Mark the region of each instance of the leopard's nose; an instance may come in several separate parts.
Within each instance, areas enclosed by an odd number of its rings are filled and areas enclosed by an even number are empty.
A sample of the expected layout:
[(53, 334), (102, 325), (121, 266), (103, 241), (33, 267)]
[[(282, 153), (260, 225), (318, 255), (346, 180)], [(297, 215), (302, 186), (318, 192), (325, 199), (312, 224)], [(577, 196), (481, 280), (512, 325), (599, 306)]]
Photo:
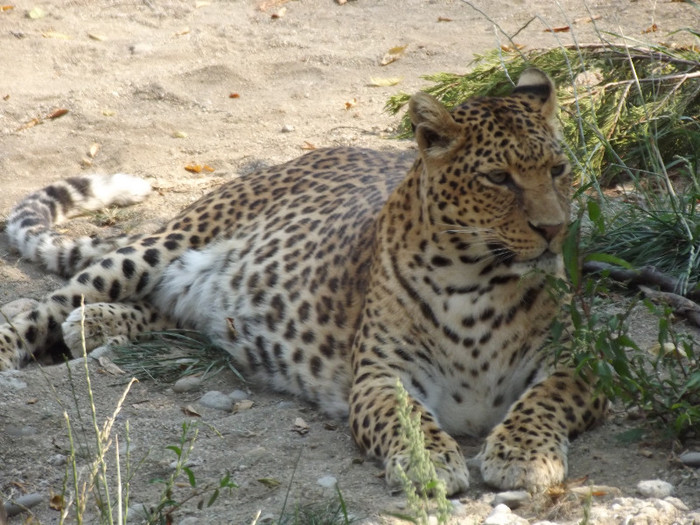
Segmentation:
[(555, 224), (550, 224), (536, 225), (531, 222), (529, 224), (531, 228), (542, 236), (547, 242), (551, 242), (560, 232), (565, 224), (561, 223)]

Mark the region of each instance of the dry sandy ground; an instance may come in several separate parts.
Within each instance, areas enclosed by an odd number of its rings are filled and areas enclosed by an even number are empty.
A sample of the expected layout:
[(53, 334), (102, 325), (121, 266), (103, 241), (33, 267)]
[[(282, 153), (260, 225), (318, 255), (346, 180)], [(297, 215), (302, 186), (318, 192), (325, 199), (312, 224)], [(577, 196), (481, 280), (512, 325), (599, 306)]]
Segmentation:
[[(148, 178), (159, 191), (143, 205), (118, 217), (118, 228), (129, 231), (153, 229), (180, 208), (236, 174), (298, 156), (306, 147), (356, 144), (382, 149), (404, 149), (412, 146), (389, 138), (399, 119), (382, 112), (388, 96), (400, 90), (412, 92), (424, 85), (419, 75), (439, 71), (464, 72), (475, 55), (500, 44), (492, 24), (464, 2), (453, 0), (358, 0), (339, 5), (331, 0), (266, 1), (260, 0), (2, 0), (15, 8), (0, 11), (0, 215), (5, 215), (21, 196), (54, 180), (79, 173), (124, 171)], [(169, 475), (173, 453), (163, 447), (176, 443), (186, 416), (180, 407), (191, 404), (201, 415), (193, 469), (200, 485), (220, 478), (228, 470), (239, 487), (208, 510), (198, 511), (195, 499), (175, 514), (176, 522), (190, 516), (202, 523), (251, 523), (259, 509), (263, 517), (280, 515), (288, 487), (290, 503), (318, 500), (329, 492), (316, 482), (325, 474), (337, 478), (351, 513), (372, 523), (383, 522), (382, 512), (402, 508), (402, 498), (388, 495), (376, 465), (362, 461), (344, 422), (329, 421), (304, 404), (251, 386), (252, 409), (233, 414), (201, 407), (196, 402), (205, 390), (231, 391), (242, 386), (234, 378), (221, 373), (197, 392), (175, 395), (168, 385), (146, 380), (132, 387), (115, 427), (124, 443), (124, 426), (129, 421), (133, 459), (150, 453), (132, 478), (132, 501), (155, 505), (159, 488), (148, 481)], [(0, 383), (0, 493), (5, 499), (27, 493), (60, 492), (65, 468), (55, 456), (67, 453), (68, 443), (61, 404), (77, 417), (65, 366), (25, 370)], [(474, 1), (509, 34), (520, 28), (535, 15), (539, 17), (517, 36), (518, 42), (534, 48), (572, 42), (572, 33), (545, 33), (544, 27), (572, 24), (579, 42), (595, 41), (592, 24), (579, 21), (593, 13), (600, 28), (634, 37), (673, 41), (672, 29), (700, 26), (699, 13), (686, 3), (619, 0), (593, 2), (532, 0)], [(697, 473), (677, 466), (671, 444), (653, 440), (624, 445), (615, 436), (637, 424), (618, 413), (603, 427), (578, 440), (572, 447), (571, 476), (633, 494), (637, 480), (661, 477), (669, 480), (690, 509), (700, 507)], [(38, 298), (61, 281), (18, 259), (0, 235), (0, 305), (20, 297)], [(110, 376), (93, 363), (93, 387), (101, 420), (110, 414), (124, 388), (124, 377)], [(464, 497), (460, 523), (477, 522), (489, 512), (491, 494), (473, 471), (474, 485)], [(108, 227), (80, 219), (69, 227), (76, 233), (105, 233)], [(44, 502), (33, 509), (40, 523), (56, 523), (59, 515)], [(79, 406), (85, 411), (84, 381), (76, 364), (74, 384)], [(393, 46), (407, 46), (399, 60), (381, 67), (381, 58)], [(520, 512), (532, 520), (538, 515), (564, 521), (565, 515), (548, 515), (546, 509), (529, 508)], [(401, 77), (395, 87), (370, 87), (370, 78)], [(191, 174), (183, 168), (190, 164), (209, 165), (214, 171)], [(310, 426), (305, 435), (292, 430), (299, 416)], [(478, 441), (463, 442), (468, 456), (477, 451)], [(261, 477), (278, 479), (281, 486), (270, 487), (258, 481)], [(655, 22), (659, 30), (650, 36), (641, 33)], [(69, 111), (59, 118), (47, 118), (61, 108)], [(190, 490), (178, 487), (177, 499), (185, 498)], [(639, 318), (640, 332), (649, 323)]]

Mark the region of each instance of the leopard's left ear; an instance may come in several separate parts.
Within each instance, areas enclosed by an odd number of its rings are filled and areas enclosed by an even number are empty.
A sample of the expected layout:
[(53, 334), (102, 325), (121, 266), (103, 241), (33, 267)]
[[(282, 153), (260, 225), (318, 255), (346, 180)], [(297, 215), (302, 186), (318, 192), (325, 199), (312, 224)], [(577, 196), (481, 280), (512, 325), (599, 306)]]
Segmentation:
[(552, 124), (556, 124), (556, 111), (557, 107), (556, 90), (553, 82), (547, 74), (536, 68), (529, 68), (522, 72), (517, 85), (513, 91), (513, 94), (523, 94), (537, 107), (541, 110), (547, 120)]
[(409, 104), (409, 114), (415, 133), (416, 140), (422, 153), (428, 157), (437, 158), (452, 150), (461, 133), (461, 127), (457, 124), (444, 106), (434, 97), (426, 93), (420, 92), (411, 97)]

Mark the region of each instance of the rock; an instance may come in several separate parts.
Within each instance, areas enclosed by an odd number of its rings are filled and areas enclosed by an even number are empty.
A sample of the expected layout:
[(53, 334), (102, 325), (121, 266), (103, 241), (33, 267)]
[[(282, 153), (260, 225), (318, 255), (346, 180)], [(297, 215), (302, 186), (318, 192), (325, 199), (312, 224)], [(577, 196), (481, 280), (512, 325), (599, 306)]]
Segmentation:
[(637, 485), (637, 491), (644, 496), (648, 498), (655, 498), (662, 499), (672, 495), (673, 491), (673, 485), (663, 480), (656, 479), (654, 480), (646, 480), (640, 481)]
[(231, 411), (233, 407), (233, 403), (229, 397), (220, 391), (209, 391), (202, 396), (199, 401), (201, 405), (206, 407), (224, 411)]
[(65, 464), (67, 460), (66, 456), (62, 454), (55, 454), (48, 459), (48, 463), (55, 466), (60, 466)]
[(229, 397), (233, 403), (249, 399), (248, 395), (245, 391), (238, 389), (233, 391), (229, 394)]
[(325, 488), (334, 488), (337, 484), (337, 480), (334, 476), (327, 475), (318, 479), (317, 482), (319, 485)]
[(153, 46), (148, 43), (134, 43), (129, 48), (131, 54), (135, 55), (150, 54), (153, 50)]
[(287, 124), (285, 124), (281, 129), (282, 132), (285, 133), (293, 132), (295, 130), (294, 126)]
[(514, 509), (529, 501), (530, 497), (529, 493), (525, 491), (504, 491), (496, 494), (491, 504), (495, 507), (499, 505), (503, 504), (512, 509)]
[(486, 518), (483, 522), (483, 525), (528, 525), (528, 521), (513, 513), (509, 507), (504, 504), (499, 504), (494, 509)]
[(11, 502), (5, 504), (5, 510), (8, 516), (11, 517), (21, 513), (24, 509), (33, 507), (42, 502), (44, 499), (43, 495), (38, 493), (31, 493), (16, 498)]
[(192, 391), (198, 389), (201, 385), (202, 382), (200, 377), (192, 375), (186, 376), (179, 379), (173, 384), (172, 388), (173, 392), (178, 393), (183, 393)]
[(685, 503), (681, 500), (678, 498), (672, 497), (668, 497), (663, 500), (668, 503), (669, 503), (675, 507), (679, 510), (685, 512), (689, 511), (689, 509)]
[(695, 468), (700, 468), (700, 452), (696, 452), (692, 451), (693, 452), (687, 452), (679, 456), (679, 459), (684, 465)]
[(128, 509), (128, 523), (140, 523), (144, 521), (149, 518), (149, 513), (146, 505), (139, 503), (132, 503)]

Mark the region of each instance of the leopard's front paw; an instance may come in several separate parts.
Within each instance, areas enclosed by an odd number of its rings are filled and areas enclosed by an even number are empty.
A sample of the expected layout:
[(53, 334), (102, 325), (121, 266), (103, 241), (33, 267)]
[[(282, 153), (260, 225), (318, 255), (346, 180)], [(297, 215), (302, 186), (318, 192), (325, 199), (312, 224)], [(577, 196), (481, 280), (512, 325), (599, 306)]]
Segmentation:
[(117, 328), (109, 317), (105, 316), (100, 305), (85, 305), (84, 310), (80, 308), (73, 310), (61, 326), (64, 342), (74, 357), (83, 356), (83, 339), (85, 346), (85, 351), (88, 353), (100, 346), (107, 344), (116, 336), (120, 335)]
[[(465, 491), (469, 486), (469, 475), (464, 458), (459, 452), (450, 452), (446, 453), (431, 453), (431, 459), (438, 479), (444, 482), (447, 496)], [(390, 489), (401, 489), (403, 485), (400, 470), (402, 470), (413, 483), (417, 484), (428, 477), (427, 469), (412, 463), (407, 453), (395, 455), (388, 459), (386, 463), (385, 478)]]
[(525, 489), (532, 492), (538, 492), (563, 481), (567, 474), (568, 466), (567, 462), (568, 440), (565, 436), (555, 435), (552, 431), (543, 429), (536, 434), (526, 433), (519, 435), (515, 429), (509, 431), (501, 424), (490, 433), (482, 450), (477, 458), (481, 463), (481, 473), (486, 483), (500, 489)]

